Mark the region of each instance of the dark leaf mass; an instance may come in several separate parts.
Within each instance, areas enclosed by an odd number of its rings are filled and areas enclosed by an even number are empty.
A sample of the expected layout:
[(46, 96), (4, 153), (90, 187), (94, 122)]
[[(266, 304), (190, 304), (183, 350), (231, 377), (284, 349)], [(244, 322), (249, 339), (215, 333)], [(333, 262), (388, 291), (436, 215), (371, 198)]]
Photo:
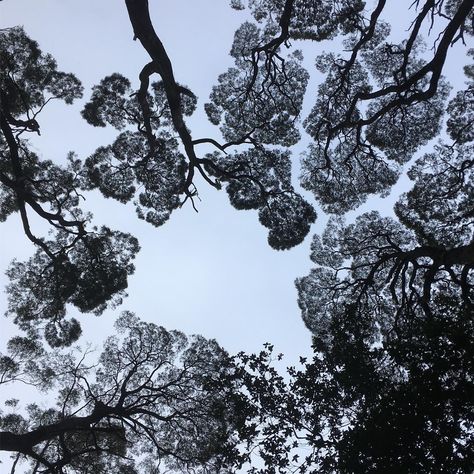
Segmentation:
[[(41, 133), (41, 112), (54, 99), (69, 104), (83, 96), (82, 84), (73, 74), (62, 72), (51, 55), (43, 53), (21, 27), (0, 29), (0, 222), (17, 213), (25, 236), (36, 248), (27, 261), (13, 261), (8, 270), (8, 314), (19, 330), (0, 355), (0, 386), (14, 388), (27, 384), (49, 395), (48, 403), (25, 404), (15, 397), (5, 397), (5, 408), (0, 414), (0, 449), (13, 455), (11, 472), (82, 473), (156, 474), (162, 472), (281, 474), (286, 473), (468, 473), (474, 470), (474, 158), (474, 49), (465, 48), (465, 88), (451, 91), (445, 64), (454, 44), (460, 48), (472, 42), (474, 14), (472, 0), (420, 0), (404, 6), (407, 22), (401, 39), (392, 34), (385, 0), (372, 2), (337, 0), (230, 0), (231, 8), (247, 11), (247, 20), (237, 30), (229, 52), (234, 64), (218, 76), (204, 109), (217, 135), (196, 138), (186, 122), (199, 106), (195, 94), (175, 78), (172, 61), (151, 21), (148, 0), (124, 0), (134, 35), (150, 58), (137, 74), (138, 84), (116, 72), (94, 85), (81, 114), (92, 127), (114, 127), (117, 136), (84, 158), (70, 152), (62, 162), (45, 159), (33, 151), (28, 136)], [(92, 189), (122, 203), (133, 203), (138, 217), (157, 227), (163, 225), (181, 205), (197, 206), (198, 184), (225, 190), (234, 209), (253, 211), (267, 231), (270, 247), (287, 251), (305, 240), (317, 214), (292, 177), (292, 147), (303, 139), (307, 148), (301, 155), (300, 184), (330, 216), (325, 230), (313, 236), (310, 258), (315, 268), (295, 281), (302, 318), (312, 335), (313, 355), (283, 374), (275, 368), (273, 346), (267, 343), (259, 354), (228, 355), (215, 341), (167, 330), (124, 311), (115, 322), (116, 334), (107, 338), (98, 357), (90, 349), (68, 348), (80, 338), (83, 313), (99, 314), (122, 303), (140, 244), (131, 234), (92, 224), (93, 216), (80, 209)], [(374, 209), (345, 216), (375, 195), (386, 197), (404, 172), (411, 181), (389, 217)], [(315, 86), (303, 65), (303, 53), (314, 47), (319, 85)], [(321, 52), (329, 39), (332, 53)]]

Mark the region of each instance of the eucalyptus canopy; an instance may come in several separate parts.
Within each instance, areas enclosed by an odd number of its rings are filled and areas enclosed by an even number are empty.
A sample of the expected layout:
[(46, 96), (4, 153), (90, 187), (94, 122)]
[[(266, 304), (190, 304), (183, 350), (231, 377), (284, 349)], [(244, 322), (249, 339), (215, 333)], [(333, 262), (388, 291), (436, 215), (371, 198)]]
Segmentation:
[[(204, 108), (210, 122), (219, 127), (213, 137), (195, 137), (186, 122), (197, 108), (196, 94), (175, 78), (171, 60), (151, 21), (147, 0), (124, 0), (134, 34), (150, 57), (138, 73), (138, 90), (121, 73), (112, 71), (92, 88), (81, 115), (92, 127), (114, 127), (118, 135), (86, 158), (70, 153), (62, 164), (40, 159), (29, 144), (28, 135), (41, 132), (41, 111), (55, 98), (69, 104), (83, 96), (82, 84), (73, 74), (61, 72), (52, 56), (45, 54), (20, 26), (0, 30), (0, 219), (19, 213), (25, 234), (37, 250), (28, 261), (11, 263), (8, 314), (26, 335), (13, 338), (0, 362), (0, 383), (31, 383), (58, 396), (56, 408), (45, 410), (30, 404), (26, 414), (5, 414), (0, 417), (2, 449), (18, 453), (12, 471), (20, 460), (27, 459), (33, 472), (159, 472), (160, 465), (176, 470), (233, 471), (254, 461), (251, 453), (259, 454), (265, 466), (259, 472), (467, 472), (473, 469), (473, 288), (474, 282), (473, 197), (474, 82), (473, 65), (465, 66), (466, 89), (452, 93), (443, 72), (451, 47), (472, 40), (474, 16), (472, 0), (415, 0), (407, 11), (411, 21), (402, 41), (393, 40), (384, 1), (306, 0), (231, 0), (234, 10), (248, 9), (248, 20), (237, 29), (229, 54), (235, 64), (218, 77)], [(225, 187), (231, 205), (240, 210), (256, 210), (271, 247), (284, 251), (304, 241), (317, 214), (292, 177), (291, 148), (305, 137), (309, 144), (301, 159), (300, 185), (312, 194), (321, 210), (332, 215), (325, 230), (313, 238), (311, 258), (317, 267), (296, 282), (303, 319), (314, 337), (314, 359), (299, 370), (291, 369), (288, 383), (271, 367), (269, 351), (231, 358), (215, 343), (197, 336), (188, 343), (184, 335), (141, 322), (128, 312), (118, 319), (117, 330), (124, 336), (108, 338), (97, 365), (84, 356), (56, 356), (43, 347), (43, 339), (56, 350), (73, 344), (82, 335), (79, 320), (66, 316), (71, 304), (82, 313), (100, 313), (121, 303), (139, 246), (137, 239), (126, 232), (91, 225), (92, 216), (80, 209), (81, 194), (97, 188), (103, 196), (134, 205), (139, 218), (159, 227), (182, 205), (197, 205), (197, 176), (214, 189)], [(412, 189), (398, 198), (393, 218), (372, 210), (349, 222), (343, 216), (375, 195), (387, 196), (408, 163)], [(322, 78), (316, 91), (307, 91), (310, 75), (303, 66), (303, 53), (328, 40), (342, 44), (341, 51), (317, 55), (316, 66)], [(39, 219), (52, 230), (48, 235), (32, 227)], [(303, 103), (310, 100), (312, 110), (302, 118)], [(7, 402), (16, 411), (17, 400)], [(214, 151), (201, 153), (205, 145)]]

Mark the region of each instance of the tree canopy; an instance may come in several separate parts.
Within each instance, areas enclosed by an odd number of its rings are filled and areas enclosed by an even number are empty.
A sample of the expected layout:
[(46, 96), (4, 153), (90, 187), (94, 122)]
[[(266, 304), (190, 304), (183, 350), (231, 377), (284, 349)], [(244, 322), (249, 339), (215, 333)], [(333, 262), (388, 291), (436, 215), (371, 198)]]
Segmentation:
[[(197, 336), (190, 339), (178, 331), (168, 331), (151, 323), (143, 323), (132, 313), (123, 313), (116, 322), (117, 334), (108, 338), (96, 364), (87, 360), (88, 352), (61, 354), (46, 351), (28, 339), (19, 337), (9, 341), (9, 354), (1, 358), (2, 384), (17, 379), (39, 386), (44, 390), (56, 389), (58, 396), (55, 405), (46, 409), (34, 403), (27, 406), (27, 417), (11, 411), (2, 417), (0, 438), (2, 449), (29, 457), (32, 471), (60, 472), (72, 470), (76, 472), (121, 472), (125, 473), (156, 472), (165, 467), (179, 471), (194, 468), (222, 472), (227, 458), (237, 455), (233, 435), (240, 416), (236, 409), (238, 398), (220, 380), (228, 369), (228, 356), (216, 343)], [(18, 400), (12, 398), (7, 404), (16, 411)]]
[[(452, 91), (445, 65), (452, 46), (472, 42), (474, 15), (472, 0), (416, 0), (407, 11), (411, 21), (401, 40), (394, 40), (386, 14), (386, 1), (306, 0), (231, 0), (231, 8), (247, 11), (247, 20), (236, 30), (229, 54), (234, 64), (218, 76), (203, 110), (216, 129), (214, 137), (195, 137), (186, 120), (198, 110), (196, 94), (175, 79), (172, 61), (151, 20), (148, 0), (124, 0), (135, 39), (140, 42), (150, 59), (137, 74), (138, 89), (131, 79), (112, 71), (95, 86), (83, 103), (81, 115), (92, 127), (114, 127), (116, 138), (84, 158), (70, 152), (61, 163), (39, 158), (27, 136), (41, 133), (41, 111), (57, 98), (68, 105), (84, 96), (80, 80), (62, 70), (20, 26), (0, 30), (0, 220), (19, 213), (25, 235), (37, 248), (30, 259), (9, 266), (8, 314), (22, 333), (9, 341), (6, 352), (0, 356), (0, 385), (28, 383), (57, 397), (50, 409), (11, 398), (0, 418), (0, 449), (13, 453), (12, 473), (23, 460), (31, 473), (102, 472), (255, 472), (470, 472), (474, 467), (474, 344), (474, 182), (472, 153), (474, 136), (474, 49), (465, 48), (465, 89)], [(134, 205), (138, 217), (158, 227), (168, 222), (173, 211), (184, 205), (196, 207), (198, 181), (217, 189), (224, 187), (234, 209), (256, 211), (272, 248), (285, 251), (303, 242), (316, 218), (315, 206), (331, 216), (325, 229), (313, 236), (310, 258), (316, 267), (295, 282), (303, 319), (313, 337), (314, 357), (282, 375), (272, 366), (272, 347), (269, 343), (260, 354), (229, 355), (214, 341), (165, 329), (125, 311), (116, 321), (117, 334), (108, 338), (98, 359), (87, 349), (67, 349), (81, 337), (81, 325), (70, 309), (98, 315), (122, 302), (139, 248), (138, 239), (126, 232), (92, 224), (92, 215), (80, 208), (83, 193), (96, 189), (105, 197)], [(392, 217), (373, 209), (354, 218), (346, 214), (377, 195), (386, 197), (406, 169), (412, 188), (398, 197)], [(314, 50), (320, 82), (315, 91), (308, 91), (311, 75), (304, 67), (303, 55)], [(293, 173), (292, 147), (303, 140), (307, 146), (300, 159), (300, 192)], [(321, 52), (318, 44), (339, 44), (339, 52)]]

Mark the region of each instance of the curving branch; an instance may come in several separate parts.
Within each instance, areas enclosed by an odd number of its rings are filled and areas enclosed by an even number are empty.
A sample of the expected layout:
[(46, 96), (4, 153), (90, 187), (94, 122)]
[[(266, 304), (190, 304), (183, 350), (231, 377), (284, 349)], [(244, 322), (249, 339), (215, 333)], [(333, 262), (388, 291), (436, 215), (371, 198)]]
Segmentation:
[(38, 197), (26, 187), (27, 178), (23, 170), (19, 153), (19, 145), (10, 126), (11, 121), (8, 119), (8, 115), (5, 111), (3, 102), (0, 111), (0, 128), (8, 145), (11, 168), (14, 175), (14, 179), (9, 178), (5, 173), (0, 172), (0, 182), (8, 188), (15, 194), (24, 230), (26, 235), (34, 244), (39, 246), (53, 261), (57, 256), (52, 252), (44, 241), (33, 234), (31, 230), (27, 213), (26, 204), (35, 211), (38, 216), (53, 224), (74, 234), (79, 238), (87, 233), (84, 226), (85, 222), (77, 220), (68, 220), (62, 214), (60, 209), (54, 213), (45, 210), (38, 202)]
[[(191, 198), (193, 193), (189, 189), (192, 185), (195, 169), (197, 169), (206, 181), (214, 187), (219, 186), (209, 178), (199, 163), (194, 148), (194, 144), (189, 130), (186, 126), (181, 105), (181, 98), (182, 88), (176, 83), (170, 59), (161, 41), (155, 31), (150, 18), (148, 0), (127, 0), (125, 1), (134, 33), (134, 38), (139, 40), (152, 59), (152, 63), (147, 66), (147, 71), (141, 73), (141, 91), (147, 91), (149, 73), (158, 72), (163, 82), (171, 114), (173, 125), (180, 138), (185, 150), (186, 155), (189, 161), (189, 166), (183, 191)], [(147, 115), (145, 104), (144, 115)]]

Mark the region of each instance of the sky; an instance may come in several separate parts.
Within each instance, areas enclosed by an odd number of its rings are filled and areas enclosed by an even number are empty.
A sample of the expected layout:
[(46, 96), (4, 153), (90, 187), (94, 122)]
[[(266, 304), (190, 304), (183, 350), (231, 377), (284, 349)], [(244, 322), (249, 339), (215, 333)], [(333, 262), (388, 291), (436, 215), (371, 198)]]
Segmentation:
[[(121, 310), (131, 310), (143, 319), (190, 334), (197, 333), (215, 339), (230, 352), (259, 351), (265, 342), (273, 342), (276, 351), (284, 353), (290, 365), (310, 351), (311, 338), (301, 319), (293, 280), (306, 274), (310, 268), (309, 253), (310, 237), (301, 245), (289, 251), (279, 252), (268, 247), (266, 230), (259, 224), (256, 211), (236, 211), (229, 203), (225, 192), (212, 189), (205, 183), (197, 181), (200, 199), (196, 202), (198, 213), (188, 204), (175, 212), (164, 226), (157, 228), (137, 219), (133, 208), (102, 197), (98, 192), (88, 193), (82, 207), (95, 213), (95, 223), (130, 232), (140, 240), (141, 250), (135, 261), (136, 271), (129, 281), (129, 296), (117, 310), (108, 311), (98, 318), (92, 315), (79, 315), (84, 332), (80, 342), (91, 341), (99, 347), (103, 338), (113, 333), (113, 321)], [(67, 152), (73, 150), (84, 160), (99, 146), (111, 143), (117, 133), (113, 128), (97, 129), (85, 123), (79, 113), (93, 86), (105, 76), (117, 71), (126, 76), (136, 85), (139, 71), (149, 59), (138, 41), (133, 41), (133, 34), (124, 3), (110, 0), (93, 1), (47, 0), (5, 0), (0, 7), (0, 28), (23, 24), (27, 34), (38, 42), (43, 52), (50, 52), (56, 59), (60, 70), (76, 74), (85, 87), (84, 99), (69, 107), (59, 101), (48, 106), (38, 118), (41, 128), (41, 137), (33, 137), (33, 149), (43, 158), (65, 163)], [(228, 56), (234, 32), (246, 16), (230, 9), (226, 1), (208, 0), (195, 1), (182, 0), (170, 2), (150, 2), (153, 22), (173, 64), (176, 80), (188, 86), (199, 98), (198, 109), (188, 123), (194, 137), (221, 137), (217, 128), (209, 123), (203, 109), (218, 75), (232, 65), (232, 59)], [(34, 251), (21, 230), (19, 216), (15, 215), (0, 227), (1, 246), (9, 251), (1, 254), (0, 283), (6, 284), (4, 273), (12, 258), (25, 259)], [(6, 294), (1, 294), (0, 309), (6, 308)], [(198, 151), (204, 153), (211, 150), (203, 146)]]
[[(289, 251), (276, 251), (267, 246), (267, 231), (259, 224), (256, 211), (236, 211), (229, 203), (225, 192), (215, 190), (197, 180), (200, 200), (196, 202), (198, 213), (188, 204), (175, 212), (164, 226), (157, 228), (137, 219), (133, 208), (102, 197), (98, 192), (87, 193), (83, 208), (95, 213), (94, 223), (129, 232), (139, 239), (141, 250), (135, 261), (136, 270), (129, 280), (128, 296), (119, 308), (105, 312), (102, 316), (79, 315), (84, 334), (78, 343), (90, 342), (100, 350), (103, 340), (114, 332), (113, 323), (121, 310), (133, 310), (141, 319), (190, 334), (199, 334), (215, 339), (231, 353), (259, 351), (265, 341), (274, 344), (276, 353), (285, 353), (284, 364), (293, 365), (303, 356), (311, 354), (311, 336), (301, 320), (294, 280), (307, 274), (310, 268), (309, 247), (312, 234), (323, 231), (326, 218), (316, 206), (318, 217), (304, 243)], [(124, 2), (115, 0), (3, 0), (0, 5), (0, 28), (22, 25), (29, 36), (38, 42), (42, 51), (51, 53), (57, 60), (59, 70), (74, 73), (82, 82), (85, 90), (84, 99), (69, 107), (60, 102), (50, 104), (38, 118), (42, 132), (41, 137), (32, 137), (32, 147), (42, 158), (64, 163), (68, 152), (73, 151), (84, 160), (99, 146), (111, 143), (118, 132), (111, 128), (93, 128), (82, 119), (79, 112), (90, 95), (90, 88), (107, 75), (117, 71), (129, 78), (136, 87), (139, 71), (149, 59), (139, 42), (135, 41)], [(221, 138), (218, 129), (209, 123), (203, 109), (218, 75), (233, 64), (228, 54), (235, 30), (247, 18), (245, 12), (234, 12), (226, 0), (150, 0), (150, 9), (155, 28), (171, 59), (177, 81), (189, 87), (199, 97), (197, 112), (186, 121), (194, 138), (206, 137)], [(0, 289), (8, 282), (4, 273), (13, 257), (23, 261), (34, 252), (22, 231), (19, 216), (14, 215), (0, 225)], [(338, 48), (339, 43), (312, 45), (305, 49), (305, 65), (312, 75), (304, 108), (309, 112), (319, 78), (315, 73), (313, 58), (324, 49)], [(409, 181), (404, 177), (387, 200), (373, 198), (357, 212), (375, 209), (389, 215), (397, 195), (409, 188)], [(460, 69), (464, 59), (455, 52), (450, 57), (446, 71), (457, 89), (464, 83)], [(412, 1), (391, 2), (391, 21), (407, 26), (400, 3), (410, 5)], [(1, 348), (16, 331), (10, 321), (1, 322)], [(298, 155), (308, 143), (307, 136), (294, 149), (295, 183), (297, 187)], [(7, 309), (7, 297), (3, 291), (0, 295), (0, 313)], [(211, 150), (202, 145), (201, 154)]]

